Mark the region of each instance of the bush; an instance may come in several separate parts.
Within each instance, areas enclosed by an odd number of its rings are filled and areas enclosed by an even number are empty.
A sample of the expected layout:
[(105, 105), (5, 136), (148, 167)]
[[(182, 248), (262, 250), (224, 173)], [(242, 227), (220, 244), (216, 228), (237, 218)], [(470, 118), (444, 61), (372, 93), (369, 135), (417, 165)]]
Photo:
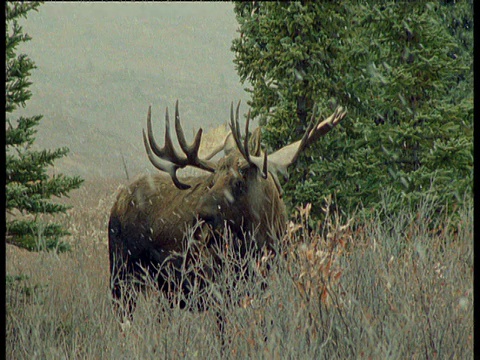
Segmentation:
[(427, 3), (423, 2), (322, 2), (235, 2), (240, 35), (233, 43), (236, 68), (242, 82), (248, 82), (251, 96), (252, 117), (257, 116), (264, 127), (263, 135), (269, 149), (273, 150), (298, 139), (304, 131), (310, 118), (313, 104), (317, 103), (325, 117), (338, 105), (349, 108), (347, 116), (340, 126), (310, 149), (290, 172), (290, 180), (284, 187), (287, 201), (292, 209), (300, 203), (312, 203), (314, 216), (321, 216), (322, 200), (334, 193), (335, 205), (345, 216), (360, 206), (377, 209), (380, 205), (380, 195), (384, 189), (391, 189), (400, 196), (389, 205), (388, 213), (397, 213), (406, 202), (415, 208), (434, 177), (434, 186), (443, 206), (448, 206), (449, 210), (462, 201), (464, 193), (473, 191), (473, 1)]

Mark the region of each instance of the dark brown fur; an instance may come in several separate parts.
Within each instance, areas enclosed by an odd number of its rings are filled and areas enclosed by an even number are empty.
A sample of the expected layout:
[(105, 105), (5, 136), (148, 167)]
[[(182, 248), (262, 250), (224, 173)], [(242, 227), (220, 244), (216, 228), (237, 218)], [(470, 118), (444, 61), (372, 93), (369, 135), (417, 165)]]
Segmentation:
[[(113, 293), (114, 298), (121, 299), (121, 283), (131, 275), (138, 276), (144, 273), (141, 268), (158, 269), (172, 254), (185, 252), (187, 228), (194, 226), (198, 219), (210, 224), (214, 228), (223, 228), (224, 220), (235, 235), (245, 241), (255, 240), (254, 246), (259, 252), (265, 246), (269, 248), (273, 241), (281, 237), (286, 227), (286, 213), (285, 206), (270, 174), (265, 180), (257, 167), (249, 165), (238, 152), (234, 152), (219, 161), (217, 169), (214, 174), (182, 179), (192, 187), (186, 190), (178, 190), (169, 177), (162, 174), (142, 176), (128, 186), (119, 190), (116, 201), (111, 211), (109, 226), (109, 246)], [(165, 285), (160, 275), (157, 283), (162, 289)], [(255, 235), (244, 239), (244, 233)], [(167, 261), (180, 260), (174, 256)]]

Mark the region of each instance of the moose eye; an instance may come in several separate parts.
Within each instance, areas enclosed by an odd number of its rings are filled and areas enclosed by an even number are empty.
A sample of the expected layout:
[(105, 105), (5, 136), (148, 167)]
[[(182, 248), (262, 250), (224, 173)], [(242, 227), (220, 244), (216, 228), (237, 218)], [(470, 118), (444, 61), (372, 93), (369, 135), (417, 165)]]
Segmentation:
[(236, 196), (244, 194), (246, 191), (246, 184), (244, 180), (242, 179), (236, 179), (233, 184), (233, 191), (235, 195)]
[(248, 171), (248, 167), (239, 167), (238, 170), (239, 173), (242, 178), (245, 178), (246, 176)]

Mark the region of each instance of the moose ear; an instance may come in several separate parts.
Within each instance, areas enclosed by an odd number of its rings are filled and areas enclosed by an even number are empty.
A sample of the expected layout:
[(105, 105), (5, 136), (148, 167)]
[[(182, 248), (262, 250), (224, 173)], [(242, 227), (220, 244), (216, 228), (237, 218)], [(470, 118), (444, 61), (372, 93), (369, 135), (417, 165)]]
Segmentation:
[(249, 139), (249, 151), (251, 155), (256, 156), (260, 156), (261, 154), (261, 127), (257, 127), (252, 133)]

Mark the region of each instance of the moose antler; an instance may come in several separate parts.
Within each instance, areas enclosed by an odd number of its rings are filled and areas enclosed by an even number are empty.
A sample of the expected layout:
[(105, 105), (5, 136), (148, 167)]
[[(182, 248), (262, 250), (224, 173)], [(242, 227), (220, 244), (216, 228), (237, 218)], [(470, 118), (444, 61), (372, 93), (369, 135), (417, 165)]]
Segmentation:
[(276, 172), (281, 174), (286, 178), (288, 178), (287, 168), (294, 163), (295, 163), (299, 155), (311, 144), (316, 141), (322, 136), (326, 135), (331, 130), (345, 117), (346, 113), (341, 106), (336, 108), (333, 114), (322, 122), (320, 117), (315, 121), (316, 106), (315, 104), (310, 123), (302, 139), (291, 144), (287, 145), (271, 154), (269, 155), (270, 168)]
[(233, 113), (233, 101), (231, 107), (231, 119), (230, 123), (231, 133), (235, 141), (236, 146), (242, 155), (249, 164), (253, 165), (262, 170), (262, 177), (267, 178), (267, 170), (271, 174), (280, 193), (282, 193), (282, 191), (278, 177), (278, 173), (288, 180), (288, 167), (295, 163), (301, 153), (311, 144), (318, 140), (320, 137), (325, 135), (331, 130), (345, 117), (346, 113), (342, 107), (337, 107), (333, 114), (322, 122), (320, 116), (316, 119), (317, 106), (314, 105), (310, 122), (301, 140), (299, 140), (276, 151), (268, 156), (268, 167), (267, 164), (267, 152), (264, 152), (263, 157), (250, 155), (248, 146), (249, 134), (250, 110), (247, 115), (244, 141), (242, 144), (238, 118), (240, 102), (238, 104), (236, 110), (235, 119)]
[(211, 172), (215, 172), (215, 163), (211, 162), (207, 160), (203, 160), (198, 157), (198, 151), (201, 143), (202, 129), (199, 129), (192, 144), (187, 144), (180, 120), (178, 109), (178, 99), (175, 106), (175, 128), (179, 144), (183, 152), (187, 156), (179, 155), (173, 145), (170, 134), (170, 124), (167, 106), (165, 118), (165, 145), (160, 149), (153, 136), (151, 121), (151, 106), (149, 106), (147, 117), (147, 127), (148, 139), (143, 129), (143, 137), (144, 143), (148, 157), (151, 162), (156, 168), (169, 174), (177, 188), (182, 189), (188, 189), (190, 186), (179, 181), (176, 172), (179, 168), (183, 168), (187, 166), (193, 166)]
[(242, 145), (240, 129), (238, 118), (239, 118), (239, 114), (240, 100), (236, 109), (235, 120), (233, 114), (233, 101), (231, 104), (231, 113), (230, 126), (231, 132), (236, 144), (238, 149), (242, 155), (249, 164), (254, 165), (259, 168), (262, 172), (262, 177), (266, 179), (268, 175), (267, 168), (267, 152), (264, 152), (264, 157), (250, 155), (249, 150), (249, 134), (250, 110), (248, 111), (245, 130), (245, 137)]
[[(276, 151), (267, 157), (267, 151), (260, 156), (250, 154), (249, 143), (249, 135), (250, 111), (248, 112), (245, 129), (245, 137), (242, 143), (239, 121), (239, 114), (240, 100), (237, 106), (235, 116), (233, 110), (233, 101), (231, 107), (230, 131), (221, 145), (215, 148), (213, 152), (204, 159), (197, 157), (201, 141), (202, 129), (198, 131), (192, 144), (187, 144), (180, 121), (177, 99), (175, 107), (175, 128), (178, 141), (184, 155), (179, 155), (174, 147), (171, 139), (169, 117), (167, 107), (165, 118), (165, 144), (161, 149), (154, 139), (151, 122), (151, 106), (149, 106), (147, 118), (147, 136), (143, 129), (143, 138), (148, 157), (151, 162), (157, 169), (167, 172), (171, 177), (175, 185), (180, 189), (187, 189), (191, 187), (179, 181), (176, 171), (187, 166), (193, 166), (211, 172), (215, 172), (216, 164), (209, 160), (223, 149), (227, 155), (235, 146), (243, 157), (250, 165), (255, 166), (260, 170), (263, 178), (267, 178), (269, 171), (272, 176), (280, 192), (281, 188), (278, 178), (278, 174), (282, 175), (288, 180), (287, 168), (295, 162), (299, 155), (311, 144), (326, 134), (332, 129), (345, 117), (346, 113), (342, 107), (338, 107), (330, 117), (322, 121), (320, 117), (315, 121), (316, 105), (313, 110), (311, 120), (306, 131), (301, 139)], [(261, 154), (260, 148), (254, 150), (254, 154)], [(256, 137), (260, 136), (257, 130)], [(234, 141), (235, 145), (231, 141), (230, 136)]]
[(231, 137), (233, 132), (229, 131), (222, 142), (207, 155), (203, 158), (206, 160), (210, 160), (211, 159), (217, 154), (221, 151), (224, 150), (226, 154), (227, 153), (231, 150), (227, 148), (230, 135)]

